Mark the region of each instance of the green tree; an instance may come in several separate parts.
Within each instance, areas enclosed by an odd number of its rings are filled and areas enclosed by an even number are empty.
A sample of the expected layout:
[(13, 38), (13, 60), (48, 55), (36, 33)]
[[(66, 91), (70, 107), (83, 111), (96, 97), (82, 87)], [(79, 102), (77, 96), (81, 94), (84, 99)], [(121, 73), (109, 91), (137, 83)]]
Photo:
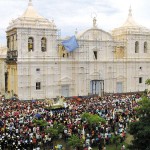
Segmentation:
[(81, 117), (83, 120), (87, 120), (91, 115), (91, 114), (86, 112), (84, 113), (83, 113)]
[(33, 122), (34, 123), (39, 126), (43, 126), (44, 127), (48, 125), (47, 121), (46, 121), (42, 119), (41, 119), (37, 120), (39, 119), (34, 119)]
[(79, 138), (77, 135), (73, 134), (69, 139), (68, 137), (68, 145), (72, 147), (73, 149), (76, 148), (81, 148), (83, 146), (84, 140)]
[(50, 134), (52, 138), (52, 139), (57, 138), (58, 138), (59, 134), (63, 132), (64, 128), (64, 125), (60, 123), (54, 122), (54, 123), (53, 127), (50, 127), (44, 131), (47, 133), (51, 133)]
[(61, 123), (54, 122), (53, 128), (57, 129), (58, 131), (58, 133), (62, 133), (64, 130), (65, 126)]
[(37, 125), (35, 126), (39, 126), (41, 131), (45, 130), (44, 129), (48, 124), (45, 120), (41, 119), (35, 119), (34, 118), (33, 123)]
[(120, 142), (120, 136), (118, 135), (113, 135), (111, 139), (112, 141), (115, 145), (116, 150), (117, 150)]
[(145, 84), (150, 85), (150, 79), (147, 79), (145, 82)]
[(50, 133), (52, 140), (56, 138), (58, 138), (59, 133), (58, 130), (58, 129), (51, 127), (50, 127), (44, 131), (47, 133)]
[(129, 133), (134, 137), (132, 141), (132, 143), (133, 144), (129, 145), (129, 149), (132, 150), (149, 150), (150, 148), (150, 141), (149, 143), (150, 137), (150, 99), (146, 97), (143, 97), (141, 101), (139, 101), (139, 107), (136, 109), (137, 113), (138, 118), (139, 116), (139, 121), (134, 122), (130, 124), (129, 129)]
[(101, 121), (101, 123), (105, 123), (106, 122), (105, 119), (96, 114), (84, 113), (83, 113), (81, 117), (83, 121), (84, 120), (87, 121), (87, 122), (90, 126), (94, 124), (99, 124)]
[(148, 79), (145, 81), (145, 85), (146, 84), (148, 89), (145, 89), (145, 93), (149, 95), (150, 95), (150, 79)]

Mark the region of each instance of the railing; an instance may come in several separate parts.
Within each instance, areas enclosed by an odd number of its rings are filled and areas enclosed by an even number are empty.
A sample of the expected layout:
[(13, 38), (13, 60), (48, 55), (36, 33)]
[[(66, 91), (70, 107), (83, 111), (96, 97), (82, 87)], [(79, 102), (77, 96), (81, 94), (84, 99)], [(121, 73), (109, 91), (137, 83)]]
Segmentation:
[(17, 61), (18, 53), (18, 51), (17, 50), (13, 50), (11, 51), (7, 51), (7, 61)]

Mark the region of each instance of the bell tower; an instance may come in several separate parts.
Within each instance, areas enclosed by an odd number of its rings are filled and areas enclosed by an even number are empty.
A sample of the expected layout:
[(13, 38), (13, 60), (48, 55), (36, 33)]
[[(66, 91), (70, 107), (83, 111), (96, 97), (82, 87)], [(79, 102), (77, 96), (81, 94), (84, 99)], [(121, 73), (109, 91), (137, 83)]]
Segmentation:
[(45, 88), (47, 83), (45, 77), (48, 81), (48, 76), (45, 76), (49, 66), (48, 64), (49, 60), (57, 56), (56, 46), (57, 42), (56, 40), (57, 36), (57, 30), (54, 22), (47, 19), (40, 15), (33, 6), (32, 1), (33, 0), (29, 0), (27, 8), (24, 12), (20, 17), (16, 19), (11, 21), (6, 31), (7, 35), (7, 71), (8, 73), (6, 77), (8, 82), (6, 82), (8, 86), (8, 90), (13, 94), (17, 94), (20, 99), (25, 100), (29, 100), (33, 98), (44, 98), (46, 92)]

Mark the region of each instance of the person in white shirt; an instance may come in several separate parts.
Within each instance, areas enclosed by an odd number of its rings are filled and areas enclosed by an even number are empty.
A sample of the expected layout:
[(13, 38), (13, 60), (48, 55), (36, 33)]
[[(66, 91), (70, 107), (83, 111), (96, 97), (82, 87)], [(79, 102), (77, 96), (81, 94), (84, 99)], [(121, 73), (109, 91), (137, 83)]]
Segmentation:
[(40, 146), (39, 145), (36, 149), (36, 150), (40, 150)]
[(89, 145), (88, 150), (92, 150), (92, 149)]
[(122, 145), (121, 150), (125, 150), (125, 145)]

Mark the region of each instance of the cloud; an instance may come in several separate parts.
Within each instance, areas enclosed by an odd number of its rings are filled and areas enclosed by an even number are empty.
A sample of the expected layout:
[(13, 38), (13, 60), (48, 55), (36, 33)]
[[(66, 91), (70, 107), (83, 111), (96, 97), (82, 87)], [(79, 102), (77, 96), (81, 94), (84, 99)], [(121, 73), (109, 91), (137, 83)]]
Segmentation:
[[(78, 31), (79, 32), (85, 30), (92, 27), (92, 17), (96, 15), (98, 27), (104, 30), (108, 31), (112, 30), (112, 29), (120, 26), (124, 23), (126, 19), (128, 14), (128, 10), (130, 6), (131, 5), (133, 12), (133, 16), (136, 22), (147, 27), (149, 27), (150, 26), (149, 17), (149, 11), (150, 1), (148, 0), (135, 0), (127, 0), (125, 1), (117, 0), (65, 0), (32, 0), (33, 2), (34, 7), (39, 13), (41, 15), (50, 20), (54, 20), (54, 21), (56, 25), (61, 31), (61, 36), (73, 35), (77, 27)], [(9, 24), (9, 22), (13, 19), (17, 18), (23, 14), (26, 9), (28, 4), (28, 0), (0, 0), (0, 19), (1, 17), (0, 31), (1, 35), (0, 36), (0, 43), (4, 42), (6, 38), (5, 39), (6, 36), (5, 31)]]

